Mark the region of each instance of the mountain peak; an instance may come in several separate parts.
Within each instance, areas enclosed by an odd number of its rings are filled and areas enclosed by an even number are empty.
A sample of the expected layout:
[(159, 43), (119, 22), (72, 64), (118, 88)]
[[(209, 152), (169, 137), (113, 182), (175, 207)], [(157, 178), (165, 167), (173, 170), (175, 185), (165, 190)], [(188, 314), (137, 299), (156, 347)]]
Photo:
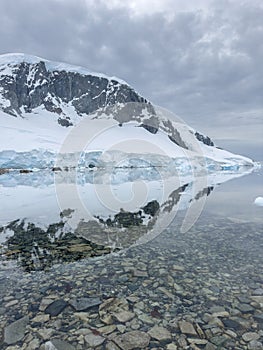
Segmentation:
[(5, 66), (16, 66), (22, 63), (25, 63), (33, 65), (37, 64), (44, 61), (47, 70), (51, 72), (58, 71), (63, 71), (75, 73), (88, 76), (89, 75), (98, 77), (106, 79), (111, 81), (112, 80), (116, 81), (124, 85), (128, 85), (127, 82), (121, 79), (114, 76), (109, 76), (103, 73), (94, 72), (85, 67), (74, 65), (68, 63), (48, 60), (41, 57), (36, 56), (23, 53), (8, 53), (0, 55), (0, 76), (5, 74)]
[(131, 88), (126, 82), (114, 77), (109, 77), (103, 74), (91, 72), (85, 68), (71, 65), (64, 63), (51, 61), (35, 56), (27, 55), (19, 53), (11, 54), (0, 55), (0, 108), (6, 113), (16, 116), (20, 116), (24, 113), (30, 113), (35, 109), (41, 106), (48, 111), (58, 114), (60, 116), (58, 120), (62, 121), (61, 125), (66, 126), (72, 125), (67, 112), (63, 112), (64, 107), (73, 107), (74, 112), (78, 115), (89, 114), (98, 109), (119, 103), (142, 102), (148, 102)]

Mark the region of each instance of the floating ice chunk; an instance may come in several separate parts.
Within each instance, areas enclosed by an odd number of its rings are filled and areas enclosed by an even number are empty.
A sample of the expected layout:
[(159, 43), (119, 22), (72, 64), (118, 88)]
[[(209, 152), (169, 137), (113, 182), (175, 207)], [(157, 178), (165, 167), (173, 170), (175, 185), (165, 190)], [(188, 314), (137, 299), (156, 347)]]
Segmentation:
[(257, 197), (254, 202), (255, 205), (259, 206), (263, 206), (263, 197)]

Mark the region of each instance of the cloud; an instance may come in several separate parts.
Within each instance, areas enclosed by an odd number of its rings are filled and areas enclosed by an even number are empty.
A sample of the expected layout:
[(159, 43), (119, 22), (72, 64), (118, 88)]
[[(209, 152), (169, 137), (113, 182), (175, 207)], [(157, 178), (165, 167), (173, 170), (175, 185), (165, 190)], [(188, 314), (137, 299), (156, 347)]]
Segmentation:
[(24, 52), (55, 60), (65, 61), (87, 67), (91, 70), (99, 71), (122, 78), (128, 82), (143, 95), (155, 103), (167, 108), (180, 115), (188, 122), (205, 132), (207, 125), (226, 125), (230, 122), (234, 125), (240, 115), (248, 115), (257, 110), (258, 127), (262, 128), (263, 110), (262, 96), (263, 86), (263, 27), (262, 23), (263, 7), (260, 1), (237, 1), (233, 0), (211, 1), (206, 0), (192, 1), (162, 1), (137, 0), (126, 2), (115, 0), (109, 1), (77, 0), (19, 0), (15, 1), (1, 0), (0, 7), (1, 32), (0, 43), (1, 52)]

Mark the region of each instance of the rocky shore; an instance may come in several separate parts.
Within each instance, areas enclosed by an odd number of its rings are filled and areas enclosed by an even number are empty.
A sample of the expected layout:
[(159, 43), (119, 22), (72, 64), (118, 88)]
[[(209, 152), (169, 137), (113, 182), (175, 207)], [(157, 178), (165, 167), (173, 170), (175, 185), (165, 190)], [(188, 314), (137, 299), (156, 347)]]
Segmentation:
[(201, 221), (186, 234), (180, 234), (176, 227), (171, 227), (154, 241), (119, 253), (84, 259), (80, 261), (54, 265), (49, 271), (38, 271), (26, 273), (18, 269), (9, 261), (1, 261), (0, 276), (0, 297), (2, 301), (0, 308), (0, 348), (4, 350), (76, 350), (103, 349), (107, 350), (160, 349), (174, 350), (178, 349), (233, 350), (263, 350), (263, 227), (248, 223), (234, 223), (229, 220)]

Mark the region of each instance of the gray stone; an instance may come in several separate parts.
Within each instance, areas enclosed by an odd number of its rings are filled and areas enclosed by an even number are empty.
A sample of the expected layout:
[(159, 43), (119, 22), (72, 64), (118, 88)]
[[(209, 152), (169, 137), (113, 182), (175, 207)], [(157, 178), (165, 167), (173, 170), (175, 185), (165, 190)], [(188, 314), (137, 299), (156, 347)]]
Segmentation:
[(148, 273), (145, 271), (138, 270), (134, 270), (133, 272), (133, 276), (136, 277), (148, 277)]
[(253, 340), (257, 340), (261, 337), (260, 336), (258, 333), (254, 332), (247, 332), (242, 335), (242, 339), (247, 342), (249, 342)]
[(206, 350), (216, 350), (216, 348), (213, 344), (209, 342), (209, 343), (206, 344), (205, 349)]
[(263, 313), (259, 314), (256, 314), (253, 316), (256, 321), (260, 323), (263, 323)]
[(172, 344), (168, 344), (166, 348), (168, 350), (177, 350), (178, 348), (176, 345), (171, 343)]
[(56, 300), (50, 304), (49, 304), (45, 310), (45, 313), (50, 315), (51, 316), (56, 316), (60, 314), (65, 308), (67, 305), (68, 307), (68, 303), (61, 299), (57, 300)]
[(239, 303), (241, 304), (238, 304), (237, 308), (243, 313), (252, 313), (254, 312), (254, 308), (250, 305), (249, 304), (245, 304)]
[(130, 350), (138, 348), (141, 349), (147, 347), (150, 341), (150, 337), (147, 333), (140, 331), (132, 331), (128, 332), (118, 336), (114, 339), (111, 339), (123, 350)]
[(54, 332), (55, 331), (51, 328), (42, 328), (38, 330), (39, 337), (40, 336), (42, 339), (46, 340), (50, 339), (52, 335)]
[(166, 328), (162, 327), (156, 325), (148, 331), (148, 334), (153, 338), (159, 341), (162, 341), (171, 339), (171, 334)]
[(255, 340), (251, 340), (253, 341), (249, 342), (248, 347), (249, 350), (262, 350), (263, 348), (263, 344), (260, 342)]
[(115, 344), (111, 341), (109, 341), (105, 346), (105, 350), (120, 350), (120, 348)]
[(77, 311), (84, 311), (96, 306), (98, 306), (102, 303), (101, 302), (100, 298), (96, 297), (92, 298), (87, 298), (84, 297), (80, 298), (70, 299), (69, 304), (73, 306), (73, 308)]
[(113, 313), (113, 315), (117, 320), (118, 322), (125, 323), (133, 318), (134, 318), (135, 314), (132, 312), (124, 310), (124, 311), (119, 312), (117, 313)]
[(232, 319), (222, 319), (222, 323), (224, 324), (225, 328), (229, 328), (233, 330), (240, 330), (244, 328), (243, 325), (236, 320)]
[(253, 291), (253, 295), (258, 296), (263, 296), (263, 288), (259, 288)]
[(197, 336), (197, 332), (196, 332), (194, 327), (192, 323), (185, 321), (180, 321), (179, 323), (179, 327), (182, 333), (185, 334)]
[(52, 339), (52, 340), (45, 343), (45, 350), (75, 350), (75, 347), (74, 347), (70, 344), (65, 341), (58, 339)]
[(105, 340), (106, 339), (98, 334), (95, 334), (91, 333), (85, 336), (85, 340), (90, 347), (95, 347), (100, 345), (104, 343)]
[(4, 334), (4, 342), (8, 344), (8, 345), (13, 344), (23, 339), (24, 335), (25, 335), (26, 327), (29, 321), (29, 317), (27, 316), (23, 317), (18, 320), (5, 327)]
[(227, 340), (229, 340), (225, 337), (221, 335), (217, 335), (219, 336), (215, 336), (210, 339), (211, 342), (215, 345), (219, 347), (226, 343)]

